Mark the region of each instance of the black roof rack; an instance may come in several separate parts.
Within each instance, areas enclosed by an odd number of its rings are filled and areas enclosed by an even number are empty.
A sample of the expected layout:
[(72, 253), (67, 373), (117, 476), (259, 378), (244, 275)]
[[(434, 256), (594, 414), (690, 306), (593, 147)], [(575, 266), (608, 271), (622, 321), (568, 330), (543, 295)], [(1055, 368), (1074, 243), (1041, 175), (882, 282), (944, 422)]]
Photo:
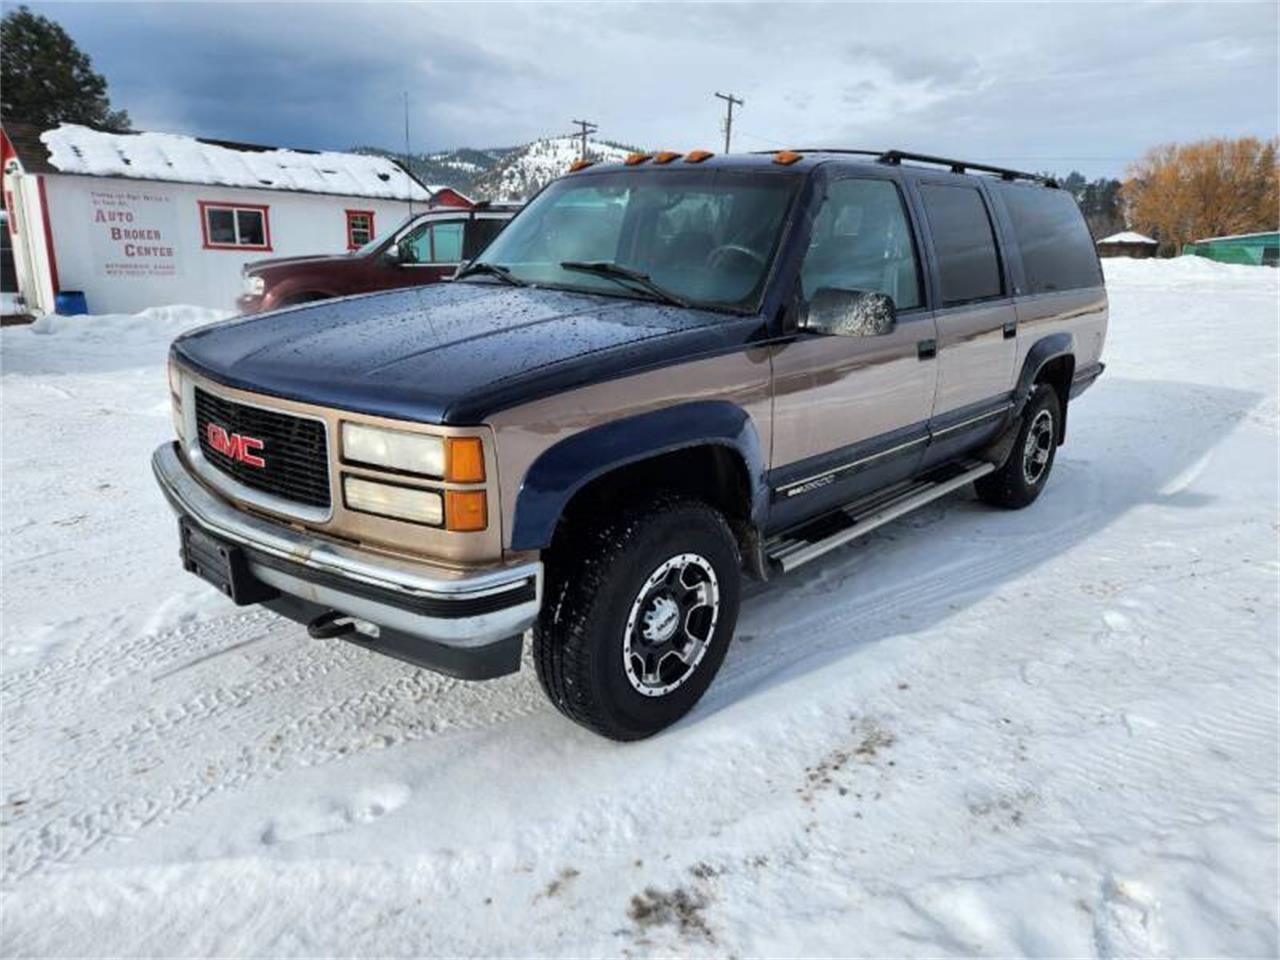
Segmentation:
[[(919, 163), (924, 163), (944, 166), (954, 173), (980, 172), (994, 174), (1007, 181), (1024, 180), (1038, 182), (1050, 187), (1059, 187), (1056, 179), (1042, 175), (995, 166), (910, 152), (896, 149), (880, 150), (841, 148), (791, 148), (800, 153), (826, 153), (875, 157), (878, 162), (898, 166), (903, 160)], [(757, 151), (761, 153), (771, 153), (776, 151)]]

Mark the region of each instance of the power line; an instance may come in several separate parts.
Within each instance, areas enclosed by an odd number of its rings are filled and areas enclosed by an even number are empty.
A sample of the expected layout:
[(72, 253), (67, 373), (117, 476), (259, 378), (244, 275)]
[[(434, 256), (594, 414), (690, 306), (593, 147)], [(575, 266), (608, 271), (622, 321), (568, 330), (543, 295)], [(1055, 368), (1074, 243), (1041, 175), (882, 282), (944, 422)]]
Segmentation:
[(575, 119), (571, 121), (572, 123), (580, 128), (580, 133), (575, 135), (580, 137), (581, 142), (580, 155), (580, 159), (584, 160), (588, 159), (587, 154), (587, 146), (588, 134), (597, 132), (598, 128), (596, 122)]
[(715, 97), (726, 101), (727, 114), (724, 125), (725, 141), (724, 153), (728, 154), (730, 152), (733, 111), (734, 106), (745, 106), (745, 101), (736, 97), (732, 94), (727, 94), (715, 92)]

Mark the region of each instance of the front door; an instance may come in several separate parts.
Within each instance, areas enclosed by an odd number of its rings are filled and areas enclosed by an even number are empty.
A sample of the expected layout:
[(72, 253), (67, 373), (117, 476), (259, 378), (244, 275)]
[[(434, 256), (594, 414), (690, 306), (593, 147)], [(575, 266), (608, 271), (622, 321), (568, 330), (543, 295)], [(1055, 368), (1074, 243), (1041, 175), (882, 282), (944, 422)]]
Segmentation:
[(1009, 406), (1015, 371), (1017, 317), (1010, 296), (987, 200), (978, 185), (924, 180), (918, 184), (919, 197), (928, 224), (936, 270), (935, 313), (938, 335), (938, 373), (937, 396), (930, 424), (931, 441), (925, 465), (946, 461), (998, 430)]
[(397, 241), (402, 257), (393, 268), (391, 286), (412, 286), (439, 282), (452, 276), (462, 261), (465, 220), (461, 219), (434, 220), (413, 227)]
[(910, 476), (923, 456), (935, 389), (936, 365), (929, 348), (935, 337), (933, 319), (925, 304), (917, 246), (897, 181), (889, 178), (856, 177), (832, 181), (816, 218), (799, 280), (806, 300), (823, 288), (885, 293), (895, 301), (898, 325), (890, 334), (852, 337), (800, 332), (777, 348), (774, 358), (774, 416), (771, 485), (773, 492), (770, 528), (783, 529), (851, 501), (859, 495)]

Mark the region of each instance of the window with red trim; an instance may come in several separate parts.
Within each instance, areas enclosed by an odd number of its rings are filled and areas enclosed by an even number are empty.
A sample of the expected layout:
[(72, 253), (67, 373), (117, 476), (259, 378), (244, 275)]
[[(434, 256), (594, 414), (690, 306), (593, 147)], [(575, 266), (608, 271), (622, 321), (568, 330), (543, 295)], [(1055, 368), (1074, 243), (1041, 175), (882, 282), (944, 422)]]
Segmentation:
[(353, 210), (347, 209), (345, 213), (348, 250), (356, 250), (371, 241), (375, 237), (374, 220), (374, 212), (366, 210)]
[(271, 250), (269, 206), (213, 201), (199, 201), (204, 247), (208, 249), (240, 249)]

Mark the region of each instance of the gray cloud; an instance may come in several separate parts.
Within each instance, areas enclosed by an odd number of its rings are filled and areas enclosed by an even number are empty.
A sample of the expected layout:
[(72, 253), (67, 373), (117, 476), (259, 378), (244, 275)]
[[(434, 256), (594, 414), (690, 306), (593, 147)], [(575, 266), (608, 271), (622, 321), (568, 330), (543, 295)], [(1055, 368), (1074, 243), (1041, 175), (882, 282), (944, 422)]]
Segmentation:
[(504, 145), (567, 130), (573, 116), (600, 122), (602, 135), (651, 147), (717, 146), (723, 106), (711, 92), (729, 89), (747, 99), (735, 127), (740, 150), (809, 143), (912, 147), (1058, 170), (1076, 166), (1088, 173), (1116, 173), (1152, 143), (1213, 135), (1276, 134), (1277, 9), (1274, 4), (1125, 3), (1086, 4), (499, 4), (35, 4), (66, 26), (108, 76), (114, 97), (141, 125), (246, 140), (338, 148), (365, 142), (397, 147), (402, 137), (401, 91), (410, 91), (416, 148)]

